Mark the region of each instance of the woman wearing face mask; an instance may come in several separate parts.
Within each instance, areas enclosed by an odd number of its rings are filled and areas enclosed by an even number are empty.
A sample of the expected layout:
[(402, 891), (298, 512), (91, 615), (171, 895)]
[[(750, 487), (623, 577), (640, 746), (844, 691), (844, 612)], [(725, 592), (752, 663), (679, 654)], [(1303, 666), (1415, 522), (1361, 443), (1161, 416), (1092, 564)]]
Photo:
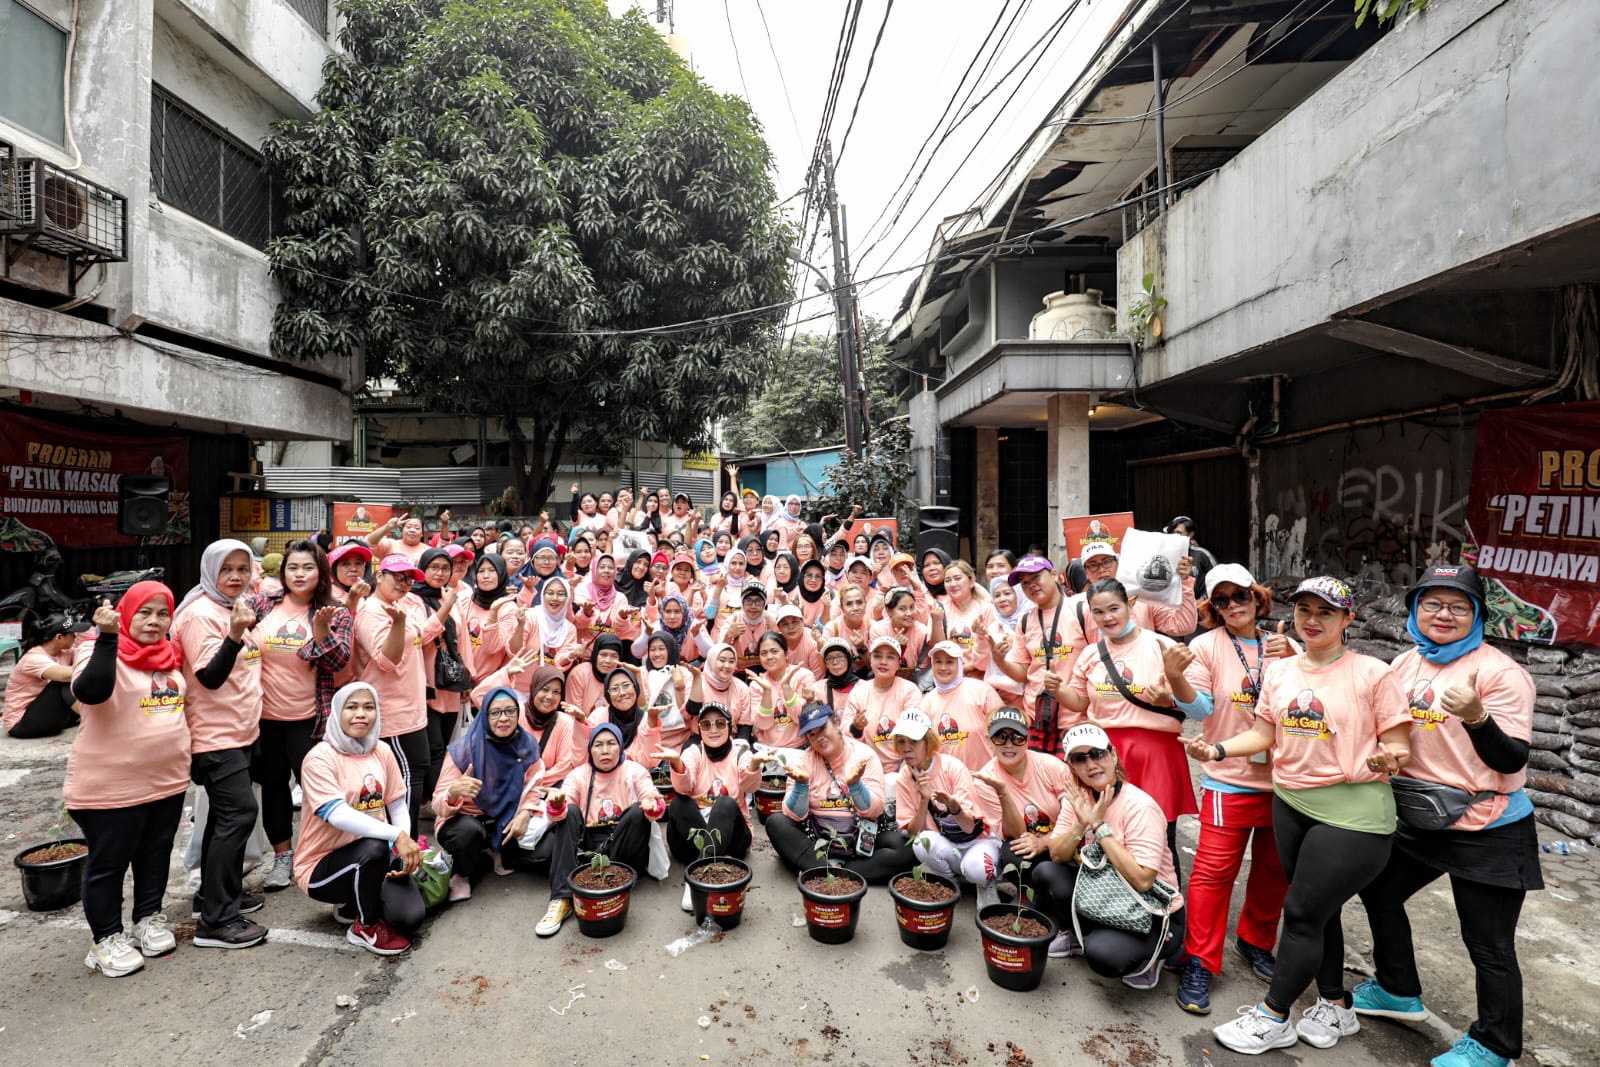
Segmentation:
[(839, 588), (835, 597), (839, 605), (839, 613), (824, 626), (824, 636), (837, 637), (849, 642), (855, 650), (855, 666), (858, 674), (869, 673), (870, 669), (867, 663), (868, 648), (872, 639), (871, 626), (866, 614), (867, 594), (859, 585), (848, 584)]
[(1533, 718), (1535, 687), (1526, 669), (1482, 639), (1486, 610), (1482, 583), (1472, 567), (1431, 566), (1409, 593), (1409, 631), (1416, 646), (1393, 661), (1388, 672), (1407, 695), (1412, 724), (1406, 780), (1395, 779), (1396, 798), (1406, 799), (1406, 788), (1447, 793), (1459, 815), (1445, 826), (1402, 816), (1387, 867), (1361, 894), (1372, 930), (1375, 976), (1353, 990), (1356, 1013), (1402, 1019), (1426, 1018), (1405, 904), (1421, 890), (1447, 874), (1461, 933), (1476, 974), (1477, 1017), (1457, 1044), (1431, 1061), (1437, 1067), (1503, 1067), (1523, 1053), (1522, 982), (1516, 951), (1517, 920), (1528, 891), (1543, 888), (1531, 803), (1523, 789)]
[[(82, 888), (83, 911), (94, 940), (84, 966), (113, 978), (142, 969), (144, 958), (173, 952), (177, 943), (161, 907), (190, 773), (190, 734), (185, 715), (186, 677), (181, 668), (181, 649), (166, 637), (172, 616), (173, 596), (163, 583), (148, 580), (131, 586), (114, 609), (104, 601), (95, 611), (96, 640), (76, 646), (70, 690), (82, 720), (71, 746), (63, 791), (65, 809), (82, 830), (88, 849)], [(122, 917), (123, 884), (130, 867), (133, 874), (133, 939), (125, 935)]]
[(881, 635), (871, 639), (869, 655), (871, 678), (853, 689), (840, 719), (852, 736), (869, 743), (887, 776), (898, 770), (901, 760), (891, 737), (892, 729), (904, 710), (919, 703), (922, 695), (917, 685), (900, 675), (901, 651), (893, 636)]
[(752, 683), (757, 702), (752, 715), (755, 739), (771, 748), (795, 747), (799, 739), (798, 711), (812, 697), (815, 691), (815, 676), (805, 668), (788, 663), (788, 644), (783, 635), (776, 631), (767, 631), (757, 643), (761, 672)]
[(523, 707), (515, 691), (503, 687), (491, 692), (460, 738), (451, 745), (433, 799), (439, 843), (455, 859), (448, 895), (452, 902), (471, 898), (473, 884), (483, 873), (490, 860), (499, 875), (530, 866), (532, 858), (523, 854), (519, 841), (534, 817), (544, 813), (542, 752), (535, 737), (522, 728)]
[(518, 613), (514, 596), (507, 593), (508, 580), (504, 562), (497, 554), (478, 557), (469, 568), (470, 595), (458, 598), (455, 610), (460, 653), (474, 680), (480, 681), (503, 667), (510, 655), (509, 640), (516, 629)]
[[(427, 733), (429, 756), (423, 787), (424, 796), (430, 796), (442, 770), (448, 745), (453, 735), (458, 717), (467, 700), (463, 692), (438, 689), (435, 685), (437, 658), (441, 649), (458, 660), (462, 659), (458, 627), (455, 620), (458, 591), (450, 582), (451, 563), (445, 549), (428, 549), (422, 555), (419, 566), (424, 576), (421, 582), (414, 583), (413, 592), (429, 613), (441, 617), (443, 627), (438, 639), (424, 646), (424, 674), (427, 681)], [(451, 595), (451, 603), (447, 608), (442, 601), (446, 591)]]
[(274, 851), (274, 862), (262, 885), (268, 891), (283, 890), (293, 884), (293, 808), (289, 775), (298, 782), (302, 761), (320, 736), (337, 682), (352, 659), (354, 624), (349, 612), (333, 604), (328, 591), (331, 583), (325, 557), (313, 541), (293, 541), (286, 547), (281, 571), (284, 595), (256, 626), (261, 649), (262, 717), (258, 744), (253, 757), (255, 776), (260, 782), (262, 824)]
[(199, 947), (246, 948), (265, 939), (266, 929), (242, 917), (246, 909), (260, 910), (263, 898), (243, 893), (244, 850), (259, 811), (251, 780), (251, 753), (258, 736), (261, 713), (260, 648), (251, 633), (260, 616), (247, 590), (253, 571), (249, 547), (233, 539), (210, 544), (201, 556), (201, 582), (187, 594), (173, 616), (173, 638), (182, 650), (186, 686), (185, 708), (191, 740), (191, 779), (206, 790), (209, 809), (201, 846), (201, 885), (197, 900), (201, 914), (194, 942)]
[(1027, 719), (1018, 708), (1002, 707), (991, 714), (985, 731), (995, 756), (974, 774), (973, 801), (989, 836), (989, 846), (967, 854), (961, 865), (961, 875), (977, 887), (979, 908), (998, 901), (994, 887), (999, 873), (1012, 864), (1036, 863), (1049, 858), (1050, 837), (1072, 778), (1065, 763), (1056, 757), (1028, 749)]
[(820, 672), (818, 680), (822, 687), (821, 702), (826, 703), (837, 712), (843, 712), (848, 702), (850, 695), (861, 681), (854, 670), (854, 650), (850, 643), (840, 638), (829, 638), (822, 642), (820, 656)]
[(561, 789), (546, 792), (547, 811), (551, 822), (551, 903), (534, 932), (541, 937), (554, 936), (572, 910), (569, 878), (579, 865), (579, 852), (600, 853), (641, 873), (647, 867), (651, 820), (661, 819), (667, 805), (652, 783), (649, 770), (624, 754), (630, 743), (617, 723), (601, 722), (589, 737), (587, 762), (571, 771)]
[(381, 721), (378, 693), (366, 682), (353, 682), (335, 693), (324, 739), (308, 753), (303, 766), (303, 817), (293, 879), (311, 899), (335, 905), (335, 918), (348, 924), (347, 941), (378, 955), (397, 955), (410, 947), (409, 933), (422, 922), (426, 908), (411, 876), (421, 863), (421, 851), (410, 835), (407, 781), (389, 747), (378, 743)]
[[(951, 563), (933, 563), (940, 571), (944, 593), (935, 595), (942, 598), (946, 636), (962, 648), (962, 667), (967, 676), (982, 679), (988, 671), (991, 657), (990, 635), (998, 623), (986, 591), (977, 586), (974, 572), (964, 560)], [(933, 560), (933, 552), (924, 556), (925, 564)]]
[(996, 691), (982, 680), (965, 676), (962, 672), (962, 649), (951, 640), (938, 642), (930, 651), (929, 659), (934, 685), (933, 691), (922, 694), (919, 706), (940, 735), (942, 751), (949, 756), (958, 759), (970, 770), (980, 770), (992, 757), (987, 743), (986, 727), (991, 715), (1002, 706)]
[(753, 739), (753, 728), (750, 687), (736, 676), (737, 654), (731, 646), (719, 643), (711, 645), (706, 652), (705, 663), (699, 679), (704, 702), (720, 704), (728, 709), (732, 717), (732, 727), (737, 737), (746, 742)]
[[(678, 746), (664, 744), (650, 756), (652, 761), (668, 765), (674, 795), (667, 808), (666, 835), (671, 854), (685, 866), (700, 856), (693, 839), (694, 831), (709, 830), (717, 834), (716, 854), (744, 860), (752, 843), (749, 808), (744, 799), (760, 787), (760, 767), (746, 742), (733, 738), (731, 712), (720, 703), (700, 703), (698, 696), (691, 695), (691, 708), (699, 727), (700, 744), (680, 751)], [(693, 911), (690, 889), (685, 882), (682, 910)]]
[(739, 610), (731, 612), (718, 620), (718, 629), (713, 631), (713, 641), (731, 645), (739, 656), (738, 669), (742, 672), (752, 672), (761, 669), (762, 662), (758, 644), (771, 631), (766, 611), (766, 593), (760, 584), (750, 583), (741, 592)]
[(820, 632), (830, 619), (832, 598), (827, 591), (825, 566), (818, 560), (812, 559), (801, 563), (795, 606), (801, 611), (803, 624), (809, 629)]
[(329, 593), (334, 603), (346, 608), (353, 618), (358, 611), (361, 599), (371, 594), (371, 585), (366, 581), (367, 569), (372, 559), (372, 552), (365, 544), (358, 541), (351, 541), (337, 546), (330, 551), (327, 558), (330, 571)]
[[(1289, 883), (1274, 978), (1263, 1002), (1214, 1031), (1219, 1044), (1247, 1055), (1291, 1046), (1300, 1040), (1325, 1049), (1360, 1030), (1344, 981), (1343, 905), (1380, 875), (1389, 859), (1396, 822), (1395, 798), (1387, 779), (1408, 763), (1412, 717), (1399, 682), (1382, 661), (1347, 650), (1343, 637), (1355, 614), (1354, 597), (1343, 581), (1323, 576), (1302, 582), (1293, 596), (1295, 627), (1306, 651), (1274, 661), (1266, 671), (1252, 728), (1218, 743), (1195, 737), (1187, 743), (1190, 756), (1205, 763), (1272, 751), (1274, 833)], [(1319, 994), (1316, 1003), (1291, 1024), (1289, 1009), (1313, 981)]]
[(1034, 867), (1031, 878), (1037, 906), (1054, 915), (1061, 929), (1047, 951), (1054, 957), (1084, 956), (1094, 972), (1106, 977), (1121, 977), (1130, 988), (1149, 991), (1159, 983), (1162, 963), (1182, 949), (1182, 895), (1175, 892), (1169, 903), (1165, 938), (1161, 921), (1152, 922), (1150, 932), (1143, 935), (1099, 924), (1080, 914), (1076, 920), (1083, 933), (1081, 944), (1074, 933), (1073, 894), (1083, 849), (1098, 843), (1105, 861), (1114, 867), (1125, 883), (1137, 892), (1148, 892), (1158, 879), (1170, 889), (1177, 890), (1176, 870), (1165, 837), (1164, 814), (1155, 800), (1127, 779), (1112, 740), (1094, 723), (1081, 723), (1068, 730), (1063, 743), (1073, 780), (1066, 792), (1049, 841), (1049, 860)]

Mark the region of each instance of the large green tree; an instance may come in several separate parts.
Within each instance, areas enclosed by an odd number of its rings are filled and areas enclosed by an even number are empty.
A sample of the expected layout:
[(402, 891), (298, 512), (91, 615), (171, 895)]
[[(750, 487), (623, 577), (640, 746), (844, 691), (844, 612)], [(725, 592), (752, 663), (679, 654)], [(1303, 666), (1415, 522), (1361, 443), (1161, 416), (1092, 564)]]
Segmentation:
[[(514, 477), (525, 507), (547, 499), (564, 444), (614, 460), (635, 436), (703, 449), (715, 421), (734, 414), (763, 378), (780, 312), (750, 312), (785, 298), (790, 236), (777, 211), (770, 153), (745, 102), (710, 91), (670, 50), (639, 13), (613, 19), (598, 0), (342, 0), (341, 51), (326, 62), (318, 114), (279, 125), (265, 147), (284, 184), (289, 232), (269, 248), (284, 295), (273, 324), (273, 350), (288, 358), (364, 357), (368, 378), (388, 377), (437, 410), (503, 418), (510, 437)], [(672, 330), (659, 326), (709, 318), (718, 322)]]

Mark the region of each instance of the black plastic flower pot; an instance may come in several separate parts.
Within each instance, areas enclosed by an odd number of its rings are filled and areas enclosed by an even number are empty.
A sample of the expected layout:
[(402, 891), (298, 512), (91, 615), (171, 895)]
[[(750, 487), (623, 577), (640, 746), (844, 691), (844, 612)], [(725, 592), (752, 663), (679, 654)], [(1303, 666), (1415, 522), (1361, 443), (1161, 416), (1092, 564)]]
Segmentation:
[(893, 903), (901, 941), (908, 946), (923, 951), (941, 950), (947, 942), (953, 925), (953, 913), (961, 895), (959, 887), (949, 879), (935, 874), (924, 874), (921, 884), (941, 886), (949, 891), (948, 899), (938, 902), (923, 901), (907, 894), (899, 888), (902, 883), (918, 881), (910, 873), (892, 878), (888, 887)]
[(573, 894), (573, 906), (581, 934), (591, 938), (605, 938), (619, 933), (625, 924), (631, 893), (636, 881), (636, 872), (627, 864), (613, 863), (606, 869), (625, 871), (626, 881), (620, 885), (604, 888), (588, 888), (578, 882), (577, 877), (591, 868), (581, 867), (567, 878)]
[[(713, 919), (723, 930), (730, 930), (740, 925), (747, 889), (752, 879), (751, 867), (743, 861), (729, 857), (706, 857), (693, 862), (685, 869), (685, 876), (690, 889), (695, 921), (697, 925), (707, 918)], [(697, 879), (695, 872), (713, 863), (737, 867), (744, 872), (742, 878), (732, 883), (707, 883)]]
[[(80, 837), (50, 841), (30, 847), (15, 857), (14, 864), (20, 870), (24, 900), (29, 910), (43, 912), (71, 907), (81, 900), (82, 883), (88, 855), (86, 841)], [(83, 850), (75, 855), (52, 859), (34, 859), (33, 855), (62, 846), (81, 846)]]
[[(814, 940), (827, 944), (843, 944), (853, 939), (860, 913), (860, 903), (868, 888), (866, 881), (859, 875), (845, 869), (820, 866), (801, 871), (798, 878), (808, 932)], [(808, 888), (806, 882), (809, 878), (832, 875), (843, 880), (854, 882), (858, 888), (839, 894), (828, 894)]]
[(772, 815), (777, 813), (781, 809), (786, 793), (786, 789), (781, 780), (775, 785), (770, 779), (764, 779), (763, 784), (754, 794), (754, 806), (763, 823)]
[[(1009, 929), (1009, 921), (1020, 909), (1014, 904), (993, 904), (979, 910), (977, 915), (987, 975), (994, 984), (1013, 991), (1026, 992), (1037, 988), (1041, 983), (1048, 958), (1048, 945), (1057, 932), (1056, 923), (1047, 915), (1028, 907), (1020, 907), (1021, 917), (1024, 921), (1031, 920), (1044, 928), (1043, 934), (1014, 933)], [(1008, 922), (1000, 931), (991, 928), (984, 919), (1002, 915)]]

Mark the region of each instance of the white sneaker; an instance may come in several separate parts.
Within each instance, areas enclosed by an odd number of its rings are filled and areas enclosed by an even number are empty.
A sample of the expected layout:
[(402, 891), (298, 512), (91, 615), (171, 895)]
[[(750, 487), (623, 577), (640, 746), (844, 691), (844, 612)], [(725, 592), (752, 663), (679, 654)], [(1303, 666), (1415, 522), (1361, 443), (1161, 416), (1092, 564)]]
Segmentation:
[(141, 920), (134, 926), (133, 935), (143, 956), (156, 957), (175, 951), (176, 940), (164, 913), (157, 912)]
[(85, 959), (85, 966), (92, 970), (97, 970), (108, 977), (120, 977), (136, 972), (144, 967), (144, 958), (123, 932), (119, 931), (95, 943)]
[(296, 780), (291, 787), (291, 807), (297, 810), (301, 808), (303, 796), (300, 784)]
[(979, 884), (975, 886), (976, 907), (980, 912), (983, 908), (1001, 903), (999, 891), (992, 885)]
[(692, 890), (686, 881), (685, 883), (681, 903), (681, 907), (684, 912), (692, 913), (694, 909), (693, 905)]
[(1073, 930), (1067, 927), (1057, 934), (1050, 943), (1047, 950), (1049, 958), (1065, 958), (1083, 956), (1082, 946), (1078, 943)]
[(1256, 1005), (1239, 1008), (1235, 1019), (1214, 1029), (1214, 1036), (1218, 1043), (1231, 1050), (1246, 1055), (1258, 1055), (1270, 1050), (1293, 1047), (1298, 1041), (1295, 1029), (1288, 1020), (1276, 1020), (1267, 1015)]
[(469, 900), (472, 896), (472, 887), (469, 879), (462, 875), (454, 874), (449, 878), (449, 886), (448, 898), (451, 903)]
[(274, 855), (270, 869), (260, 885), (264, 891), (274, 892), (289, 888), (293, 883), (293, 849)]
[(557, 899), (551, 901), (544, 916), (536, 926), (535, 932), (538, 937), (550, 937), (558, 933), (565, 919), (571, 914), (572, 908), (570, 900), (564, 899)]
[(1360, 1022), (1353, 1009), (1319, 997), (1315, 1004), (1303, 1012), (1295, 1027), (1300, 1039), (1319, 1049), (1331, 1048), (1343, 1037), (1352, 1036), (1360, 1031)]

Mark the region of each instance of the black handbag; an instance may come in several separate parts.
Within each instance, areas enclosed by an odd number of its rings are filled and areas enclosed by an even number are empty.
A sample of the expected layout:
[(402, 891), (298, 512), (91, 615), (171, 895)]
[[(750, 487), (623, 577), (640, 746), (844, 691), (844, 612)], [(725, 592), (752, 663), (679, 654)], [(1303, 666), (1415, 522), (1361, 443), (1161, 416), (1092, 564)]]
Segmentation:
[(441, 640), (436, 651), (433, 689), (440, 691), (463, 693), (470, 691), (472, 687), (472, 677), (459, 657)]
[(1106, 640), (1103, 636), (1097, 643), (1097, 650), (1109, 680), (1127, 702), (1141, 708), (1177, 720), (1181, 725), (1186, 718), (1183, 712), (1174, 707), (1163, 706), (1146, 701), (1132, 693), (1127, 683), (1122, 677), (1110, 655)]

